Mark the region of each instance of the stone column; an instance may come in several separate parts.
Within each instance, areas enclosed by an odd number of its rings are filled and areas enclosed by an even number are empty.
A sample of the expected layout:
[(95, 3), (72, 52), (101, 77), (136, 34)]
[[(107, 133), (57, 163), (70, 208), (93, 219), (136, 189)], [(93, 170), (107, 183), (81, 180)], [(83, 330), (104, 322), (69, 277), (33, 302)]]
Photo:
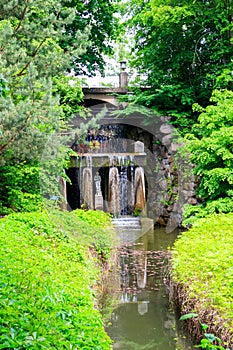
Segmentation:
[(126, 61), (122, 61), (120, 62), (121, 70), (119, 76), (119, 87), (122, 88), (126, 88), (128, 85), (128, 73), (125, 71), (126, 67)]

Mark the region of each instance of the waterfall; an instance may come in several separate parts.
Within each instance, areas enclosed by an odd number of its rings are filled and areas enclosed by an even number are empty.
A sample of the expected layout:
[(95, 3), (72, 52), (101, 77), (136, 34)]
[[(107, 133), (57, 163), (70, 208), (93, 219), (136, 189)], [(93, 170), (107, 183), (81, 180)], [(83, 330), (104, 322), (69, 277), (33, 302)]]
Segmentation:
[(109, 171), (109, 187), (108, 206), (108, 210), (112, 215), (113, 213), (114, 217), (118, 216), (120, 212), (119, 192), (119, 176), (117, 167), (111, 167)]
[(130, 194), (128, 200), (130, 211), (130, 213), (131, 215), (134, 209), (135, 199), (135, 194), (134, 177), (134, 163), (135, 161), (134, 156), (130, 156), (129, 161), (129, 170), (130, 188)]
[[(77, 208), (105, 210), (114, 215), (114, 217), (134, 215), (138, 216), (146, 214), (146, 207), (145, 184), (144, 170), (142, 166), (138, 166), (137, 162), (142, 163), (141, 155), (134, 153), (120, 153), (98, 154), (92, 154), (83, 156), (78, 159), (69, 172), (73, 184), (69, 188), (69, 203), (73, 209)], [(76, 170), (77, 164), (79, 165), (79, 171)], [(78, 196), (74, 194), (78, 193)]]
[[(134, 176), (134, 159), (132, 156), (124, 155), (115, 155), (113, 156), (109, 156), (110, 161), (109, 182), (109, 191), (108, 189), (110, 206), (109, 207), (109, 211), (115, 215), (130, 215), (133, 213), (135, 201)], [(115, 209), (113, 205), (113, 195), (116, 200)]]
[(137, 167), (135, 171), (134, 185), (135, 191), (135, 211), (142, 212), (140, 213), (145, 214), (146, 206), (145, 187), (144, 171), (142, 167)]
[(84, 209), (93, 209), (93, 185), (92, 176), (92, 172), (90, 168), (84, 168), (83, 171), (83, 188), (82, 186), (83, 194), (83, 204), (82, 204)]
[(143, 214), (144, 216), (146, 209), (145, 182), (144, 175), (144, 171), (142, 167), (137, 167), (134, 170), (134, 165), (133, 158), (128, 156), (115, 156), (110, 158), (110, 162), (111, 166), (109, 172), (109, 181), (108, 185), (109, 187), (108, 191), (109, 195), (109, 207), (108, 211), (116, 216), (121, 215), (130, 215), (134, 210), (138, 215)]
[(130, 190), (129, 186), (129, 182), (127, 168), (127, 157), (122, 157), (119, 160), (120, 167), (119, 168), (119, 193), (120, 207), (120, 211), (121, 215), (127, 215), (128, 213), (128, 197)]
[(84, 209), (92, 209), (94, 208), (93, 201), (93, 183), (92, 164), (92, 158), (91, 156), (87, 156), (85, 159), (86, 163), (86, 167), (83, 169), (82, 184), (82, 189), (83, 201), (82, 205)]

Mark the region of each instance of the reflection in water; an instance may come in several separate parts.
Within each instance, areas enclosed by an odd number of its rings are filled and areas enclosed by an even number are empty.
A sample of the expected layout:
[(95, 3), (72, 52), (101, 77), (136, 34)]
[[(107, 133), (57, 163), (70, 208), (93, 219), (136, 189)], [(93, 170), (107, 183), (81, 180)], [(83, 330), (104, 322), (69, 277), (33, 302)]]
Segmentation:
[[(123, 350), (173, 350), (177, 349), (177, 337), (175, 317), (173, 311), (169, 308), (168, 291), (166, 284), (166, 269), (168, 254), (167, 247), (172, 245), (177, 235), (176, 233), (168, 234), (161, 230), (156, 230), (155, 233), (150, 233), (141, 237), (136, 243), (124, 243), (120, 253), (121, 271), (121, 290), (119, 294), (119, 305), (113, 312), (107, 328), (107, 332), (114, 341), (113, 348)], [(183, 345), (179, 344), (179, 349), (187, 350), (191, 348), (187, 344)]]

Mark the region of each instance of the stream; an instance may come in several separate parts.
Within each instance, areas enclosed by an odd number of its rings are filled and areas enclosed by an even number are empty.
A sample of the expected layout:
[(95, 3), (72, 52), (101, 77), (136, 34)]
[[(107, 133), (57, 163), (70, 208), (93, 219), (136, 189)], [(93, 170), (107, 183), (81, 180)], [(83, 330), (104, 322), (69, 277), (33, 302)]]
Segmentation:
[(166, 277), (167, 271), (167, 261), (169, 253), (168, 248), (172, 246), (179, 232), (166, 233), (164, 229), (159, 228), (140, 237), (133, 237), (132, 235), (121, 233), (122, 246), (119, 253), (120, 265), (119, 280), (120, 288), (117, 294), (117, 303), (107, 323), (106, 330), (113, 341), (113, 349), (126, 350), (189, 350), (194, 348), (178, 328), (178, 322), (169, 301), (169, 288)]

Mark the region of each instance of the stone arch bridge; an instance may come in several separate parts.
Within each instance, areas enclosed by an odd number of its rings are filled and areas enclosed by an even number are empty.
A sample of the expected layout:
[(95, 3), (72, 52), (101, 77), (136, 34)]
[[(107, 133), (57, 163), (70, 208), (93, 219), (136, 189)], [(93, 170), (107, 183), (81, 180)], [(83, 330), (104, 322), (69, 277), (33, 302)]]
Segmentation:
[(86, 107), (90, 107), (94, 105), (100, 104), (107, 103), (115, 107), (115, 108), (119, 108), (119, 102), (117, 96), (118, 95), (124, 95), (128, 93), (128, 91), (126, 88), (122, 87), (109, 88), (107, 87), (94, 87), (86, 88), (88, 87), (83, 87), (84, 99), (84, 104)]
[[(83, 106), (88, 107), (91, 112), (90, 117), (88, 117), (84, 120), (81, 116), (77, 115), (72, 122), (74, 127), (78, 127), (82, 123), (86, 122), (97, 115), (103, 108), (107, 109), (105, 116), (96, 124), (103, 125), (116, 125), (123, 124), (129, 127), (134, 127), (142, 129), (145, 132), (155, 136), (156, 130), (159, 132), (161, 124), (167, 121), (159, 119), (156, 115), (155, 116), (150, 118), (150, 124), (145, 119), (145, 114), (146, 108), (138, 106), (133, 112), (129, 114), (120, 113), (115, 115), (111, 112), (115, 112), (118, 110), (123, 112), (123, 111), (127, 105), (127, 102), (121, 102), (121, 97), (130, 93), (126, 87), (83, 87), (84, 98), (83, 102)], [(150, 111), (151, 116), (153, 115), (152, 111)], [(170, 128), (169, 130), (166, 134), (170, 132)]]

